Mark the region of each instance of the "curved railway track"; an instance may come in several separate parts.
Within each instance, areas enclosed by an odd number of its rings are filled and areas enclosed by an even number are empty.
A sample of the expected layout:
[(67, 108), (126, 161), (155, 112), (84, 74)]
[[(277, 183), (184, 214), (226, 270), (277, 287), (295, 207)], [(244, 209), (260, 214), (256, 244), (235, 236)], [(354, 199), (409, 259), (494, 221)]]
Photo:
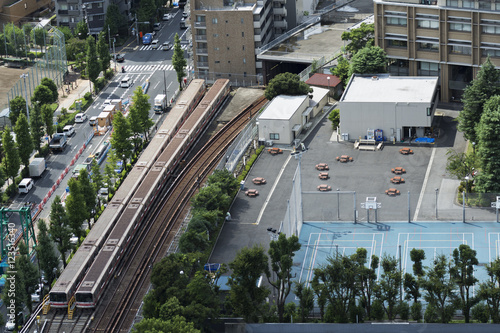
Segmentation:
[(226, 149), (247, 123), (250, 115), (256, 113), (264, 105), (266, 100), (263, 96), (245, 109), (225, 126), (191, 159), (182, 172), (177, 178), (166, 195), (161, 196), (156, 207), (150, 213), (146, 225), (138, 233), (137, 239), (131, 247), (115, 277), (115, 282), (110, 284), (109, 289), (94, 313), (96, 317), (89, 325), (87, 332), (111, 332), (128, 331), (135, 317), (136, 313), (149, 286), (149, 277), (152, 265), (163, 256), (176, 233), (185, 215), (189, 209), (190, 200), (202, 182), (213, 170), (220, 159), (224, 156)]

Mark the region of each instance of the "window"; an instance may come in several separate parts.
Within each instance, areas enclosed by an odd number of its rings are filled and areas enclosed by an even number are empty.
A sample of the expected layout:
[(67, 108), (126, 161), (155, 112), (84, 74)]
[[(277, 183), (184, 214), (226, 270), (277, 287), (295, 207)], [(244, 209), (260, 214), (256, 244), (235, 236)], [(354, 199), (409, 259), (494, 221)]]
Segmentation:
[(447, 0), (446, 2), (446, 6), (451, 7), (458, 7), (458, 0)]
[(241, 24), (244, 24), (244, 20), (245, 19), (241, 18)]
[(219, 61), (215, 61), (215, 64), (219, 64), (221, 62)]
[(244, 32), (242, 32), (242, 37), (244, 37)]
[(438, 63), (424, 62), (418, 62), (418, 75), (421, 76), (439, 76), (439, 74), (440, 68)]
[(212, 21), (213, 24), (217, 24), (218, 23), (218, 19), (217, 18), (213, 18)]
[(243, 52), (245, 49), (245, 45), (243, 45), (242, 48)]
[(216, 38), (220, 35), (217, 34), (213, 34), (213, 37)]
[(425, 42), (421, 42), (419, 43), (418, 44), (418, 49), (424, 51), (438, 52), (439, 50), (439, 44), (435, 43)]
[(408, 76), (409, 72), (409, 62), (408, 60), (394, 59), (389, 59), (389, 62), (388, 71), (391, 75), (396, 76)]
[(401, 48), (405, 48), (407, 47), (407, 43), (406, 41), (396, 40), (388, 40), (388, 47)]
[(97, 3), (97, 8), (103, 8), (103, 3), (101, 2), (99, 3)]
[(92, 9), (92, 3), (85, 3), (86, 7), (86, 9)]
[(247, 77), (247, 72), (244, 72), (244, 77)]
[(428, 109), (427, 107), (427, 116), (431, 116), (431, 110), (433, 110), (429, 107)]
[(470, 55), (471, 55), (471, 47), (469, 46), (449, 45), (449, 53), (451, 54)]
[(387, 25), (391, 25), (406, 26), (407, 24), (407, 20), (406, 18), (388, 17), (387, 18)]
[(474, 5), (474, 1), (466, 0), (462, 0), (462, 7), (465, 8), (472, 8), (476, 7)]
[(486, 34), (500, 34), (500, 26), (486, 25), (482, 25), (482, 32)]
[(246, 58), (243, 58), (243, 63), (246, 64)]
[(467, 23), (450, 23), (449, 26), (450, 31), (455, 31), (470, 32), (471, 30), (471, 24)]
[(215, 52), (216, 51), (219, 51), (219, 47), (214, 47)]
[(271, 133), (269, 134), (270, 136), (270, 140), (279, 140), (279, 133)]
[(484, 56), (488, 56), (496, 58), (500, 57), (500, 49), (483, 49), (482, 51), (482, 55)]
[(479, 1), (479, 9), (485, 9), (490, 10), (491, 8), (491, 2), (489, 1)]
[(417, 22), (417, 27), (419, 28), (434, 29), (438, 29), (439, 27), (439, 23), (438, 21), (430, 20), (422, 20), (418, 19)]

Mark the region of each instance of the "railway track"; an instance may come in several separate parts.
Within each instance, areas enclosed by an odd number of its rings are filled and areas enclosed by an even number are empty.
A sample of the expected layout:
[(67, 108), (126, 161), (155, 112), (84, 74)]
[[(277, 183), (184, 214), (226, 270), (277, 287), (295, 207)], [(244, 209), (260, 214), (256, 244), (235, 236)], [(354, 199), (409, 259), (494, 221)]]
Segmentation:
[(189, 209), (190, 200), (204, 179), (210, 175), (218, 162), (224, 155), (226, 150), (230, 144), (247, 123), (250, 114), (255, 114), (264, 105), (266, 100), (262, 97), (250, 105), (216, 134), (188, 163), (166, 193), (159, 197), (158, 203), (149, 215), (142, 229), (138, 231), (137, 239), (129, 250), (115, 276), (115, 281), (109, 285), (108, 291), (94, 313), (95, 317), (86, 330), (90, 332), (128, 332), (138, 310), (149, 285), (149, 278), (152, 265), (164, 256), (184, 217)]

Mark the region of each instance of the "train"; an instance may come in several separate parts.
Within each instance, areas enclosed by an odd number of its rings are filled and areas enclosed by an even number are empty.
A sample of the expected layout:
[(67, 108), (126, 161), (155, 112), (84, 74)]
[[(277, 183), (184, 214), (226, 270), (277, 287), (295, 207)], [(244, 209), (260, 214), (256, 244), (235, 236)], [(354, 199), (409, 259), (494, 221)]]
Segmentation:
[(103, 248), (97, 255), (93, 263), (76, 291), (76, 308), (95, 308), (106, 289), (107, 284), (113, 277), (121, 259), (126, 252), (137, 231), (142, 224), (143, 220), (155, 199), (172, 173), (196, 140), (201, 132), (230, 92), (230, 82), (226, 79), (218, 79), (213, 85), (193, 112), (182, 125), (144, 177), (110, 234)]
[(206, 89), (205, 79), (194, 79), (183, 92), (150, 142), (131, 171), (113, 197), (76, 252), (72, 259), (63, 271), (49, 293), (49, 301), (52, 308), (67, 308), (77, 289), (111, 232), (137, 188), (141, 183), (152, 165), (187, 118), (194, 110), (205, 93)]

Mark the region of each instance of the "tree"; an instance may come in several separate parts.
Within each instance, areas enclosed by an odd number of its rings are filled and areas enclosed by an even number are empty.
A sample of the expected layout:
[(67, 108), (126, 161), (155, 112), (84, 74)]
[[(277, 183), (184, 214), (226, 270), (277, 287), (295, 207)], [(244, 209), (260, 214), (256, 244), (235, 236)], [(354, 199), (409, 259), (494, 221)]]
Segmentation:
[[(16, 292), (2, 292), (2, 299), (7, 309), (7, 321), (13, 323), (17, 326), (18, 323), (20, 323), (20, 316), (23, 310), (26, 297), (26, 290), (24, 287), (24, 276), (21, 270), (17, 269), (18, 270), (8, 270), (6, 280), (4, 288), (5, 291), (14, 290)], [(15, 263), (11, 265), (16, 268), (18, 260), (16, 259)]]
[(12, 124), (16, 125), (15, 124), (17, 123), (17, 119), (21, 113), (26, 113), (26, 100), (21, 96), (17, 96), (11, 100), (10, 103), (10, 109), (9, 118)]
[(125, 16), (121, 12), (117, 4), (110, 3), (107, 8), (105, 20), (104, 27), (108, 27), (112, 37), (113, 36), (118, 34), (123, 35), (127, 32), (127, 20)]
[(228, 209), (231, 202), (231, 197), (223, 192), (220, 187), (216, 186), (207, 186), (200, 189), (198, 193), (192, 200), (192, 205), (195, 210), (197, 209), (214, 210), (225, 211)]
[(155, 124), (149, 116), (149, 112), (151, 108), (151, 105), (148, 100), (149, 96), (143, 93), (142, 87), (137, 87), (132, 98), (133, 102), (130, 108), (129, 117), (132, 117), (130, 121), (130, 126), (132, 130), (135, 134), (143, 134), (145, 139), (149, 141), (148, 135), (150, 128)]
[(47, 86), (40, 84), (35, 89), (33, 95), (32, 100), (40, 105), (40, 106), (46, 104), (51, 104), (53, 100), (53, 93)]
[(171, 320), (164, 320), (155, 318), (149, 319), (143, 319), (138, 323), (134, 325), (133, 333), (151, 333), (155, 332), (172, 333), (182, 332), (183, 333), (200, 333), (201, 331), (194, 328), (194, 324), (190, 322), (186, 322), (185, 318), (181, 316), (176, 316)]
[(86, 51), (86, 41), (78, 38), (72, 38), (66, 41), (66, 51), (68, 60), (75, 61), (77, 60), (79, 54), (84, 54)]
[(174, 49), (172, 59), (172, 64), (177, 74), (177, 78), (180, 88), (181, 91), (182, 89), (182, 81), (185, 75), (186, 75), (185, 68), (187, 64), (187, 62), (185, 58), (184, 57), (184, 52), (181, 47), (180, 43), (180, 39), (178, 33), (176, 33), (174, 40)]
[(43, 53), (43, 47), (46, 46), (45, 39), (46, 33), (44, 28), (34, 28), (31, 32), (31, 38), (33, 41), (35, 45), (39, 45), (41, 50), (42, 50)]
[(57, 248), (62, 257), (63, 265), (66, 268), (66, 253), (71, 247), (70, 241), (71, 235), (71, 230), (69, 224), (69, 220), (66, 212), (62, 204), (59, 196), (56, 196), (52, 204), (51, 204), (49, 232), (52, 239), (57, 245)]
[(109, 46), (106, 42), (105, 39), (105, 35), (102, 31), (99, 35), (97, 46), (97, 52), (99, 56), (99, 61), (101, 70), (104, 72), (110, 67), (111, 55), (109, 50)]
[(439, 316), (441, 323), (448, 323), (450, 320), (455, 309), (453, 303), (455, 300), (454, 290), (456, 285), (450, 274), (448, 267), (448, 262), (445, 255), (441, 254), (434, 259), (432, 264), (427, 273), (427, 278), (423, 283), (423, 287), (427, 292), (424, 298), (429, 304), (430, 307), (435, 309), (435, 313)]
[(78, 22), (75, 30), (75, 36), (82, 40), (87, 40), (88, 36), (89, 38), (89, 32), (87, 24), (85, 20), (82, 20)]
[(32, 264), (29, 254), (28, 248), (23, 241), (19, 243), (19, 255), (16, 259), (16, 267), (21, 273), (24, 278), (24, 288), (26, 291), (24, 300), (24, 304), (28, 305), (30, 312), (30, 314), (32, 310), (31, 305), (31, 294), (35, 292), (38, 286), (39, 280), (39, 273), (37, 268), (33, 262)]
[(56, 277), (56, 272), (58, 268), (59, 262), (58, 258), (54, 250), (53, 243), (48, 232), (47, 226), (44, 220), (40, 219), (38, 223), (37, 245), (36, 247), (37, 259), (40, 265), (41, 270), (45, 273), (49, 285), (53, 282)]
[(497, 157), (500, 152), (500, 144), (495, 137), (495, 131), (500, 130), (500, 96), (493, 96), (484, 104), (484, 111), (478, 126), (477, 127), (477, 135), (479, 143), (477, 151), (480, 158), (480, 167), (482, 171), (476, 178), (476, 191), (483, 193), (492, 193), (500, 191), (500, 184), (498, 181), (500, 174), (500, 161)]
[(53, 110), (50, 105), (46, 104), (41, 107), (41, 111), (42, 119), (45, 125), (45, 131), (50, 138), (53, 135), (55, 130), (53, 122)]
[(69, 225), (74, 235), (80, 239), (84, 234), (82, 227), (83, 222), (88, 218), (88, 209), (86, 205), (86, 199), (85, 199), (79, 182), (75, 178), (71, 178), (68, 182), (69, 194), (66, 199), (66, 208), (68, 219)]
[(33, 147), (41, 154), (41, 141), (44, 134), (42, 117), (41, 114), (41, 109), (39, 105), (35, 104), (30, 111), (30, 124)]
[(124, 169), (126, 169), (127, 159), (131, 156), (132, 152), (133, 146), (129, 139), (132, 134), (130, 128), (130, 126), (127, 120), (120, 111), (114, 116), (113, 123), (113, 127), (114, 131), (111, 137), (111, 142), (112, 148), (117, 156), (123, 163)]
[(70, 28), (66, 26), (59, 26), (54, 28), (58, 29), (64, 36), (66, 42), (73, 38), (74, 37), (72, 32)]
[(500, 323), (500, 258), (497, 258), (492, 262), (486, 265), (486, 268), (488, 276), (489, 277), (487, 281), (480, 283), (478, 296), (482, 299), (486, 301), (492, 321), (497, 324)]
[(18, 151), (19, 151), (19, 157), (24, 166), (26, 167), (29, 165), (29, 161), (31, 154), (33, 151), (33, 146), (28, 123), (26, 116), (22, 113), (18, 119), (14, 131), (16, 135)]
[(209, 232), (208, 230), (204, 231), (189, 230), (182, 234), (179, 241), (179, 250), (183, 253), (203, 252), (208, 248), (209, 244), (208, 236)]
[(82, 169), (79, 174), (78, 179), (79, 186), (78, 187), (84, 200), (85, 204), (86, 211), (86, 215), (89, 220), (89, 230), (92, 227), (90, 223), (90, 217), (92, 217), (95, 212), (96, 205), (97, 199), (97, 192), (94, 188), (91, 182), (91, 178), (86, 169)]
[(99, 75), (101, 68), (97, 55), (96, 45), (94, 37), (90, 36), (86, 38), (87, 44), (87, 56), (86, 60), (87, 64), (87, 71), (89, 79), (94, 85), (94, 91), (97, 92), (96, 81)]
[(452, 266), (450, 269), (450, 274), (459, 288), (460, 296), (460, 303), (466, 324), (470, 322), (470, 310), (480, 300), (474, 297), (470, 293), (472, 287), (479, 281), (474, 275), (474, 266), (478, 265), (477, 252), (465, 244), (461, 244), (458, 249), (454, 249), (453, 254)]
[(237, 253), (235, 258), (229, 265), (232, 273), (228, 280), (228, 286), (230, 287), (229, 302), (233, 309), (236, 315), (242, 316), (247, 323), (254, 322), (258, 322), (259, 318), (265, 313), (264, 303), (270, 291), (265, 287), (260, 285), (258, 281), (263, 274), (269, 275), (268, 258), (264, 253), (264, 249), (257, 245), (251, 248), (243, 248)]
[(300, 95), (306, 95), (312, 92), (312, 88), (304, 82), (300, 80), (299, 75), (286, 72), (276, 75), (269, 83), (265, 91), (265, 97), (270, 101), (275, 97), (282, 94), (287, 95), (295, 96)]
[(295, 284), (295, 294), (299, 300), (298, 309), (298, 313), (301, 319), (301, 322), (304, 323), (306, 322), (310, 312), (314, 309), (314, 293), (312, 288), (306, 286), (304, 282)]
[(4, 170), (7, 177), (11, 178), (12, 182), (14, 183), (20, 167), (20, 160), (19, 153), (13, 138), (11, 134), (11, 130), (9, 126), (6, 126), (3, 133), (2, 140), (2, 146), (4, 155), (3, 164)]
[(226, 169), (221, 170), (216, 170), (208, 177), (207, 182), (208, 185), (215, 185), (219, 187), (225, 194), (231, 195), (239, 189), (239, 184), (238, 180), (234, 177), (232, 173)]
[[(475, 169), (477, 168), (478, 160), (474, 153), (460, 153), (450, 148), (447, 153), (448, 156), (447, 161), (446, 169), (450, 174), (455, 176), (458, 180), (462, 180), (468, 176), (472, 176)], [(469, 193), (471, 190), (472, 180), (466, 183), (466, 191)]]
[[(361, 304), (363, 304), (366, 310), (366, 314), (368, 318), (371, 318), (371, 314), (372, 296), (374, 295), (374, 291), (377, 284), (377, 275), (376, 271), (379, 266), (379, 259), (376, 255), (372, 255), (369, 267), (366, 267), (364, 263), (360, 268), (359, 276), (360, 286), (360, 298)], [(360, 251), (364, 250), (366, 258), (366, 249), (362, 248), (358, 249)]]
[[(97, 194), (101, 188), (104, 187), (104, 179), (101, 173), (99, 164), (93, 159), (91, 163), (91, 177), (93, 189)], [(101, 205), (101, 200), (100, 196), (97, 196), (98, 203), (98, 207), (102, 206)]]
[(332, 123), (332, 128), (336, 131), (338, 127), (340, 122), (340, 116), (339, 114), (340, 110), (338, 109), (333, 109), (330, 113), (328, 117), (328, 118)]
[(352, 57), (348, 76), (350, 77), (354, 74), (370, 74), (385, 73), (387, 64), (387, 56), (384, 50), (377, 46), (373, 46), (364, 48), (359, 51)]
[(58, 89), (54, 81), (49, 78), (45, 77), (46, 78), (43, 78), (40, 84), (45, 86), (50, 89), (50, 90), (52, 93), (52, 98), (51, 103), (55, 103), (58, 99)]
[(271, 264), (271, 270), (274, 272), (272, 281), (268, 275), (268, 281), (276, 290), (277, 294), (277, 298), (276, 302), (278, 311), (279, 322), (283, 322), (283, 317), (286, 299), (291, 291), (292, 281), (292, 276), (291, 271), (293, 267), (293, 258), (301, 246), (297, 236), (293, 235), (287, 238), (285, 234), (281, 233), (276, 241), (271, 241), (268, 253)]
[(375, 35), (374, 30), (374, 23), (370, 24), (362, 23), (360, 27), (358, 28), (343, 32), (340, 38), (344, 41), (351, 41), (345, 46), (346, 51), (354, 55), (360, 50), (366, 47), (374, 46), (374, 39)]
[(375, 289), (375, 294), (379, 300), (380, 300), (389, 320), (393, 320), (396, 314), (396, 307), (402, 278), (398, 266), (398, 261), (395, 257), (384, 255), (381, 261), (381, 266), (383, 270), (379, 283)]
[(499, 83), (500, 77), (500, 73), (491, 62), (488, 56), (486, 61), (481, 67), (475, 79), (465, 88), (462, 99), (463, 105), (463, 109), (458, 116), (458, 129), (464, 133), (464, 137), (472, 142), (477, 142), (478, 138), (477, 127), (480, 121), (483, 111), (485, 103), (492, 97), (500, 93), (500, 87)]
[(330, 72), (334, 75), (338, 77), (344, 86), (346, 86), (348, 82), (350, 77), (349, 75), (350, 63), (345, 57), (341, 56), (337, 59), (338, 63), (336, 67), (330, 69)]

